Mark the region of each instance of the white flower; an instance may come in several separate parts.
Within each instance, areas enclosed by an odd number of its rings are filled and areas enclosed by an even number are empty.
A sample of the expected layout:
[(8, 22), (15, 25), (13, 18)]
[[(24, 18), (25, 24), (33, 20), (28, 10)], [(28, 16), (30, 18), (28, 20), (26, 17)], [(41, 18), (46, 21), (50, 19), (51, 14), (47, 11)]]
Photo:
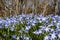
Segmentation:
[(54, 26), (53, 25), (53, 24), (49, 24), (48, 27)]
[(40, 28), (45, 29), (47, 27), (43, 26), (39, 26)]
[(57, 25), (60, 25), (60, 23), (57, 23)]
[(60, 23), (56, 23), (56, 27), (59, 28), (60, 24)]
[(54, 23), (56, 23), (56, 20), (54, 20)]
[(26, 26), (26, 30), (29, 30), (31, 27), (32, 26)]
[(2, 35), (5, 37), (8, 35), (4, 34)]
[(19, 40), (19, 36), (15, 39)]
[(51, 29), (51, 32), (55, 30), (53, 29)]
[(40, 21), (39, 19), (39, 23), (42, 23), (41, 19)]
[(10, 24), (11, 24), (11, 20), (6, 21)]
[(47, 32), (49, 32), (50, 28), (46, 27), (45, 30)]
[(51, 34), (52, 39), (55, 39), (56, 37), (56, 35), (55, 34)]
[(8, 28), (9, 24), (5, 24), (5, 28)]
[(41, 20), (39, 19), (41, 18), (37, 17), (38, 20)]
[(32, 23), (32, 26), (35, 26), (35, 23)]
[(59, 39), (60, 38), (60, 34), (58, 34)]
[(44, 17), (43, 16), (42, 21), (46, 21), (46, 17)]
[(44, 40), (48, 40), (49, 38), (50, 37), (46, 36), (45, 35)]
[(57, 22), (60, 23), (60, 20)]
[(29, 40), (29, 37), (24, 37), (25, 40)]
[(33, 23), (36, 23), (36, 20), (34, 20)]
[(35, 34), (39, 34), (39, 32), (35, 31), (36, 32), (32, 32)]

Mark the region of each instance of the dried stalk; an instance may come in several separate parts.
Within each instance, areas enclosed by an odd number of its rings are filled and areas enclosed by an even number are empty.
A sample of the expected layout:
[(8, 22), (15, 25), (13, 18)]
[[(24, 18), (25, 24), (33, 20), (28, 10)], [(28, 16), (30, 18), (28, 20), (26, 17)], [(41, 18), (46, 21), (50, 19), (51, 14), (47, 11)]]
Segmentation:
[[(28, 13), (26, 14), (32, 13), (39, 14), (43, 13), (43, 15), (47, 15), (52, 14), (50, 13), (56, 14), (60, 12), (60, 7), (58, 1), (59, 0), (52, 0), (54, 1), (50, 0), (8, 0), (11, 1), (12, 1), (10, 6), (12, 7), (10, 9), (9, 6), (9, 2), (8, 4), (8, 8), (7, 5), (5, 2), (5, 0), (0, 0), (0, 16), (3, 16), (1, 17), (5, 16), (9, 16), (13, 15), (11, 16), (15, 15), (15, 16), (21, 13)], [(7, 2), (8, 2), (9, 1), (7, 1)]]

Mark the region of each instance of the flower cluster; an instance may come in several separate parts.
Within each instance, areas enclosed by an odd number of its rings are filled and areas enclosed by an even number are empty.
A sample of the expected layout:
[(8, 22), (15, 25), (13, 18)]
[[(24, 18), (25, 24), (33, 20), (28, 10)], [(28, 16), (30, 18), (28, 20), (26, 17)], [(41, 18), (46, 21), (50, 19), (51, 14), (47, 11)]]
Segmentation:
[(56, 39), (60, 40), (60, 16), (51, 14), (51, 15), (46, 16), (44, 17), (41, 13), (40, 15), (32, 14), (23, 14), (19, 15), (15, 17), (14, 16), (9, 18), (7, 17), (4, 19), (0, 19), (0, 32), (5, 38), (7, 40), (11, 39), (12, 40), (14, 39), (19, 40), (23, 40), (21, 39), (26, 40), (37, 40), (35, 39), (40, 40), (58, 40)]

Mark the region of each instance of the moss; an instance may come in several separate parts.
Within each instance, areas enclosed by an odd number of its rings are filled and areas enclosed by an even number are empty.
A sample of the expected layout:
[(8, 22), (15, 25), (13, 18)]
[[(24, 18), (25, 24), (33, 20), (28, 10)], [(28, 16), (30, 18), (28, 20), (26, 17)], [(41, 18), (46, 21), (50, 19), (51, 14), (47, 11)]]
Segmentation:
[(55, 29), (57, 27), (54, 25), (49, 28)]

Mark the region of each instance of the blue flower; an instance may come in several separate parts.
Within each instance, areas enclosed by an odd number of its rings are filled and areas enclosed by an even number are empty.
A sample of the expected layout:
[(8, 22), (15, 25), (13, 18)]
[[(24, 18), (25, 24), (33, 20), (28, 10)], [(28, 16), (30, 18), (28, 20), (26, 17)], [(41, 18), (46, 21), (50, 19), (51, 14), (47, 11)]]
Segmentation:
[(4, 22), (0, 21), (0, 25), (1, 24)]
[(14, 31), (14, 27), (10, 27), (10, 30), (13, 31)]
[(60, 28), (59, 25), (60, 27), (60, 23), (56, 23), (56, 27), (59, 28)]
[(0, 28), (2, 28), (2, 25), (0, 25)]
[(56, 15), (53, 17), (57, 18), (60, 16)]
[(25, 26), (25, 30), (23, 31), (28, 32), (28, 30), (32, 27), (30, 26)]
[(8, 36), (6, 35), (8, 34), (3, 34), (4, 37)]
[(8, 28), (9, 26), (9, 24), (5, 24), (5, 28)]
[(12, 35), (12, 38), (16, 39), (16, 35)]
[(32, 33), (37, 34), (42, 34), (43, 32), (43, 31), (39, 29), (40, 30), (36, 30), (35, 32)]
[(29, 30), (31, 27), (32, 26), (26, 26), (26, 30)]

